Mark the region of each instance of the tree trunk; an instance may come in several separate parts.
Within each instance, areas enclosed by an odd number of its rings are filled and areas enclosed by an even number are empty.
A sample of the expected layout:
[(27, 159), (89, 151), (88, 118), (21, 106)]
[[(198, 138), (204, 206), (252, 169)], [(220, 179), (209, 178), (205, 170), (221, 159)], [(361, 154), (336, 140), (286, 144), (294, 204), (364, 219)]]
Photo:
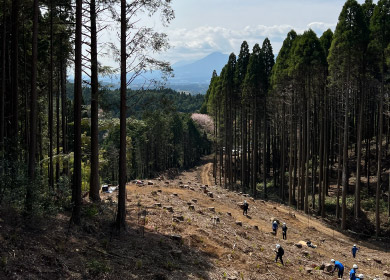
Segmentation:
[(242, 191), (244, 194), (247, 188), (247, 179), (246, 175), (247, 175), (246, 171), (247, 167), (247, 116), (246, 109), (245, 105), (242, 105), (242, 134), (241, 138), (242, 142), (242, 147), (241, 154), (242, 160), (241, 181), (242, 187)]
[(98, 135), (99, 131), (98, 126), (98, 72), (97, 49), (97, 40), (96, 17), (96, 9), (95, 0), (90, 0), (90, 10), (91, 32), (91, 162), (90, 185), (90, 191), (89, 195), (92, 201), (100, 201), (99, 188), (99, 142)]
[[(342, 221), (341, 226), (342, 230), (346, 230), (346, 199), (348, 184), (348, 140), (349, 118), (349, 101), (350, 89), (349, 87), (347, 88), (345, 106), (344, 120), (344, 124), (343, 147), (343, 158), (342, 181)], [(349, 86), (349, 81), (347, 82), (348, 86)]]
[(341, 181), (342, 167), (341, 168), (342, 160), (341, 156), (342, 152), (342, 138), (341, 133), (339, 133), (338, 156), (338, 163), (337, 176), (338, 174), (337, 181), (337, 192), (336, 197), (337, 195), (336, 208), (336, 219), (339, 220), (340, 218), (340, 202), (339, 204), (340, 190)]
[(376, 197), (375, 217), (376, 233), (375, 235), (378, 239), (380, 232), (380, 210), (379, 206), (380, 200), (380, 194), (382, 166), (382, 145), (383, 123), (383, 110), (384, 88), (384, 55), (382, 52), (382, 68), (381, 75), (382, 73), (381, 87), (379, 101), (379, 119), (378, 126), (379, 132), (378, 130), (377, 144), (378, 148), (377, 157), (378, 164), (377, 169), (377, 176)]
[(59, 159), (60, 151), (60, 90), (61, 78), (59, 74), (61, 73), (57, 72), (57, 81), (56, 108), (56, 153), (57, 157), (56, 162), (56, 183), (58, 184), (60, 176), (60, 163)]
[(25, 204), (27, 215), (32, 211), (33, 201), (33, 187), (35, 179), (35, 158), (37, 142), (37, 134), (36, 136), (37, 128), (37, 73), (38, 55), (37, 57), (38, 35), (38, 28), (39, 6), (38, 0), (34, 0), (33, 5), (33, 25), (32, 48), (32, 53), (31, 76), (31, 85), (30, 108), (30, 144), (29, 148), (28, 171), (28, 177), (31, 183), (27, 184), (26, 196), (26, 200)]
[(11, 53), (12, 85), (12, 106), (11, 129), (11, 134), (12, 152), (13, 156), (17, 156), (18, 132), (18, 109), (19, 81), (18, 83), (19, 77), (18, 65), (19, 63), (19, 42), (18, 38), (19, 34), (19, 0), (12, 0), (12, 36), (11, 47), (12, 51)]
[(48, 102), (48, 122), (49, 144), (49, 156), (48, 177), (48, 181), (50, 189), (54, 191), (54, 181), (53, 158), (53, 78), (54, 80), (53, 73), (54, 69), (53, 54), (53, 0), (51, 0), (50, 3), (50, 70), (49, 68), (50, 75), (49, 79)]
[(307, 99), (307, 104), (305, 110), (305, 123), (306, 123), (304, 128), (305, 134), (305, 153), (306, 157), (305, 162), (305, 171), (304, 196), (305, 194), (304, 201), (304, 211), (307, 215), (309, 212), (309, 169), (310, 149), (310, 135), (309, 131), (310, 123), (310, 112), (309, 114), (310, 102), (308, 97)]
[(74, 171), (73, 178), (72, 201), (74, 205), (72, 215), (72, 220), (76, 225), (80, 224), (81, 200), (81, 188), (82, 184), (81, 177), (81, 113), (82, 87), (82, 0), (76, 0), (76, 19), (75, 42), (75, 67), (74, 90)]
[[(5, 81), (6, 77), (6, 69), (5, 71), (6, 65), (6, 54), (5, 56), (6, 45), (6, 0), (3, 0), (3, 20), (2, 25), (3, 23), (2, 30), (2, 46), (1, 61), (2, 65), (1, 70), (2, 68), (1, 77), (1, 81), (0, 104), (0, 151), (4, 157), (4, 147), (5, 125), (5, 100), (6, 88), (5, 90), (6, 85)], [(0, 170), (1, 172), (4, 170)]]
[(267, 146), (267, 116), (266, 97), (264, 97), (264, 107), (263, 111), (264, 121), (264, 125), (263, 130), (264, 128), (263, 135), (263, 174), (264, 194), (264, 199), (267, 199), (267, 174), (268, 166), (267, 168), (268, 160), (266, 148)]
[[(67, 109), (66, 82), (66, 62), (65, 62), (63, 57), (61, 57), (60, 66), (60, 71), (61, 93), (61, 121), (62, 139), (62, 143), (63, 155), (67, 155), (68, 151), (67, 142)], [(68, 161), (64, 159), (63, 164), (63, 169), (62, 173), (67, 176), (68, 174)]]
[(325, 192), (323, 192), (324, 188), (323, 189), (324, 184), (323, 179), (324, 163), (323, 159), (324, 149), (324, 121), (325, 119), (323, 115), (324, 115), (324, 107), (322, 101), (320, 101), (320, 111), (319, 115), (320, 127), (320, 133), (319, 154), (319, 190), (318, 188), (319, 194), (319, 212), (321, 213), (321, 217), (325, 218), (324, 217), (325, 213), (324, 212), (323, 201), (322, 196), (325, 196)]
[(294, 101), (292, 96), (291, 100), (290, 111), (290, 143), (289, 148), (290, 146), (289, 153), (289, 172), (288, 170), (289, 176), (289, 187), (288, 196), (289, 194), (288, 204), (291, 208), (293, 204), (293, 184), (294, 178), (293, 174), (294, 158), (294, 137), (293, 118), (293, 103)]
[(286, 121), (286, 113), (285, 102), (283, 99), (282, 110), (283, 111), (282, 114), (283, 114), (282, 121), (282, 134), (281, 153), (281, 164), (280, 168), (281, 180), (281, 196), (283, 201), (285, 201), (285, 155), (286, 143), (285, 145), (286, 139), (286, 129), (285, 125)]
[(120, 140), (119, 163), (119, 188), (118, 205), (118, 209), (116, 223), (117, 229), (125, 228), (126, 210), (126, 142), (126, 95), (127, 83), (126, 76), (127, 72), (126, 67), (126, 36), (127, 31), (126, 8), (126, 0), (121, 0), (121, 66), (121, 77), (120, 100)]
[(254, 118), (253, 123), (253, 148), (252, 153), (253, 151), (252, 170), (252, 194), (254, 198), (256, 198), (257, 192), (256, 188), (257, 178), (257, 171), (258, 167), (257, 165), (258, 161), (257, 156), (258, 158), (258, 140), (257, 136), (258, 130), (258, 119), (257, 114), (258, 116), (257, 109), (257, 97), (256, 95), (254, 103), (254, 107), (253, 118)]
[(363, 100), (361, 99), (359, 103), (358, 123), (357, 140), (357, 153), (356, 174), (355, 195), (355, 219), (358, 219), (360, 215), (361, 208), (360, 203), (360, 198), (361, 186), (360, 182), (361, 174), (361, 161), (362, 155), (361, 151), (362, 141), (362, 136), (363, 104)]

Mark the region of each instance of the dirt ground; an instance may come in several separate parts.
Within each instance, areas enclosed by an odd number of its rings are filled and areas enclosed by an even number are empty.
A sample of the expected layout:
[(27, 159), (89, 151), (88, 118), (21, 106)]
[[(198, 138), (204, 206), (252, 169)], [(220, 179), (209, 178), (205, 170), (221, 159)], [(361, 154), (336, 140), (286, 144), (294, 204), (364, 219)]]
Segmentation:
[[(303, 214), (276, 203), (253, 199), (243, 194), (232, 192), (212, 184), (212, 163), (206, 162), (202, 165), (181, 173), (174, 180), (158, 179), (147, 181), (142, 185), (129, 184), (127, 188), (128, 230), (119, 234), (112, 230), (111, 224), (114, 220), (117, 192), (102, 194), (103, 203), (95, 211), (86, 211), (90, 218), (80, 228), (68, 227), (69, 216), (60, 215), (54, 219), (31, 224), (27, 227), (18, 228), (20, 222), (10, 213), (3, 213), (0, 222), (0, 268), (0, 279), (338, 279), (335, 275), (326, 274), (319, 267), (333, 258), (342, 262), (345, 267), (344, 279), (349, 279), (348, 274), (354, 263), (359, 266), (358, 273), (363, 273), (367, 279), (387, 279), (383, 272), (390, 271), (390, 244), (357, 240), (330, 228), (320, 220)], [(280, 231), (274, 236), (271, 229), (271, 222), (275, 219), (288, 225), (287, 240), (283, 240)], [(285, 249), (284, 266), (274, 262), (275, 256), (274, 248), (277, 242)], [(296, 247), (296, 243), (310, 240), (318, 248)], [(249, 204), (248, 216), (244, 216), (239, 204), (246, 200)], [(353, 244), (357, 244), (359, 248), (356, 259), (352, 258), (351, 249)]]

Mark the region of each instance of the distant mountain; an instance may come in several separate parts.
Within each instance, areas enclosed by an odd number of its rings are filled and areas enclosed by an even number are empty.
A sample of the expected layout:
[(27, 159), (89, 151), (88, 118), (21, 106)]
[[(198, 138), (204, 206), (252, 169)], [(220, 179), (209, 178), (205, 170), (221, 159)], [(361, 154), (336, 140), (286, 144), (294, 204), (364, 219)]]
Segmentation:
[(170, 79), (170, 82), (174, 84), (177, 83), (181, 84), (184, 83), (209, 83), (213, 72), (213, 70), (217, 70), (218, 75), (228, 60), (228, 55), (223, 54), (218, 52), (215, 52), (199, 60), (189, 64), (181, 66), (173, 66), (175, 78)]
[[(172, 88), (177, 91), (183, 91), (193, 93), (198, 93), (205, 94), (207, 90), (213, 72), (215, 69), (219, 75), (221, 71), (228, 60), (228, 55), (218, 52), (214, 52), (199, 60), (195, 61), (180, 61), (172, 65), (174, 77), (168, 79), (166, 87)], [(111, 77), (105, 77), (100, 79), (103, 84), (111, 84), (114, 88), (119, 87), (120, 81), (120, 75), (114, 75)], [(144, 79), (140, 77), (132, 82), (131, 88), (135, 89), (144, 86)], [(159, 79), (160, 75), (159, 70), (144, 74), (143, 76), (149, 79)]]
[(228, 55), (218, 52), (214, 52), (203, 58), (194, 62), (187, 63), (183, 62), (179, 62), (172, 65), (174, 77), (169, 79), (167, 83), (167, 86), (178, 91), (187, 91), (191, 93), (198, 93), (205, 94), (207, 90), (213, 72), (215, 69), (219, 75), (223, 67), (228, 61)]

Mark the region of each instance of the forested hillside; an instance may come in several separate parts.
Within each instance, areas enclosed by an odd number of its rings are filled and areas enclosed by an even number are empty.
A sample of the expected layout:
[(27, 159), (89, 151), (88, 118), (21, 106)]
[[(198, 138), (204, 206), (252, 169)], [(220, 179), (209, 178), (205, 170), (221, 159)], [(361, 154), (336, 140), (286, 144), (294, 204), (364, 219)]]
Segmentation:
[(223, 183), (226, 188), (250, 193), (255, 197), (272, 198), (309, 213), (332, 218), (343, 230), (350, 229), (366, 235), (389, 236), (390, 198), (389, 116), (390, 16), (390, 2), (382, 0), (376, 4), (368, 0), (361, 5), (356, 0), (347, 0), (342, 10), (334, 33), (329, 29), (318, 37), (311, 29), (299, 35), (293, 29), (288, 33), (275, 62), (271, 42), (266, 38), (262, 45), (255, 44), (251, 53), (245, 40), (237, 57), (233, 52), (220, 74), (214, 72), (201, 111), (211, 114), (215, 121), (215, 137), (214, 172), (215, 182)]
[[(72, 223), (80, 223), (81, 195), (88, 195), (92, 201), (100, 201), (101, 184), (120, 184), (120, 198), (124, 199), (125, 185), (130, 180), (154, 177), (167, 170), (193, 167), (202, 155), (210, 152), (210, 143), (207, 136), (191, 118), (191, 114), (199, 110), (204, 97), (200, 95), (193, 96), (168, 89), (135, 91), (128, 89), (132, 81), (151, 69), (158, 69), (160, 73), (170, 74), (171, 69), (169, 63), (153, 58), (150, 52), (158, 53), (169, 47), (165, 34), (156, 32), (147, 26), (138, 26), (138, 33), (134, 34), (127, 28), (135, 28), (137, 22), (145, 16), (158, 15), (165, 25), (175, 17), (169, 1), (135, 1), (130, 3), (114, 1), (38, 1), (4, 1), (1, 5), (1, 43), (0, 142), (0, 206), (8, 205), (29, 216), (46, 212), (53, 207), (59, 210), (66, 205), (73, 210)], [(121, 89), (113, 90), (102, 87), (99, 81), (99, 76), (114, 70), (99, 63), (98, 53), (111, 50), (113, 60), (121, 61)], [(121, 29), (121, 48), (99, 41), (99, 33), (105, 28)], [(125, 210), (120, 202), (118, 214), (118, 227), (124, 228)], [(117, 26), (106, 24), (108, 18), (117, 20)], [(67, 81), (67, 75), (75, 77), (73, 84)], [(155, 85), (155, 81), (148, 80), (148, 85)]]
[[(175, 110), (184, 113), (192, 113), (198, 111), (204, 101), (204, 95), (200, 94), (193, 95), (189, 93), (179, 92), (169, 89), (133, 90), (127, 89), (127, 105), (128, 109), (127, 116), (135, 116), (138, 118), (142, 116), (143, 112), (148, 111), (162, 110), (169, 111)], [(102, 87), (100, 91), (100, 99), (99, 106), (105, 113), (109, 113), (114, 117), (119, 117), (120, 92), (118, 90)], [(91, 104), (91, 87), (83, 87), (83, 93), (82, 100), (85, 107)], [(74, 85), (71, 83), (67, 83), (67, 94), (69, 99), (72, 100), (74, 96), (73, 91)]]
[[(269, 38), (251, 48), (245, 40), (237, 57), (233, 52), (220, 73), (213, 72), (206, 96), (190, 95), (164, 88), (163, 81), (172, 74), (172, 68), (162, 54), (170, 48), (166, 31), (175, 16), (172, 0), (1, 0), (0, 8), (0, 279), (181, 279), (334, 279), (335, 258), (344, 263), (346, 270), (358, 266), (368, 279), (390, 277), (389, 239), (390, 231), (390, 0), (366, 1), (347, 0), (340, 14), (336, 28), (317, 35), (312, 29), (300, 33), (290, 30), (276, 58)], [(212, 31), (219, 39), (240, 34), (224, 28), (197, 27), (192, 34), (185, 27), (173, 30), (179, 52), (191, 46), (199, 52), (187, 58), (194, 58), (216, 47), (211, 37), (202, 35)], [(120, 75), (119, 89), (106, 88), (100, 78), (110, 74)], [(279, 223), (288, 223), (288, 239), (270, 227)], [(143, 90), (133, 90), (132, 83), (145, 78)], [(153, 71), (163, 74), (163, 78), (154, 80), (144, 74)], [(358, 244), (359, 249), (357, 257), (351, 255), (351, 244)], [(251, 28), (245, 26), (243, 34), (251, 34)], [(102, 63), (107, 58), (114, 66)], [(192, 0), (180, 1), (185, 6)]]

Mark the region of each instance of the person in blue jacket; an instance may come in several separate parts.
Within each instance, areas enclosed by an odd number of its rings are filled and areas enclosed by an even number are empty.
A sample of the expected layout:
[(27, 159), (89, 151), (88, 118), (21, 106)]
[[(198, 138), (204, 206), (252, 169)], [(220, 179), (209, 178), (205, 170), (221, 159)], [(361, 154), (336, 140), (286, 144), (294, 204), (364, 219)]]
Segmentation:
[(356, 272), (357, 274), (356, 269), (357, 271), (358, 267), (355, 263), (353, 266), (353, 267), (350, 272), (349, 277), (350, 280), (354, 280), (358, 279), (356, 276)]
[(356, 256), (357, 251), (359, 250), (356, 245), (355, 243), (352, 248), (352, 254), (354, 259)]
[(334, 265), (334, 267), (332, 273), (332, 275), (337, 268), (338, 270), (338, 278), (342, 278), (343, 276), (344, 271), (344, 267), (341, 262), (337, 261), (336, 261), (333, 259), (331, 259), (331, 263), (335, 264)]
[(272, 228), (273, 231), (276, 237), (278, 226), (278, 225), (277, 221), (273, 221)]

